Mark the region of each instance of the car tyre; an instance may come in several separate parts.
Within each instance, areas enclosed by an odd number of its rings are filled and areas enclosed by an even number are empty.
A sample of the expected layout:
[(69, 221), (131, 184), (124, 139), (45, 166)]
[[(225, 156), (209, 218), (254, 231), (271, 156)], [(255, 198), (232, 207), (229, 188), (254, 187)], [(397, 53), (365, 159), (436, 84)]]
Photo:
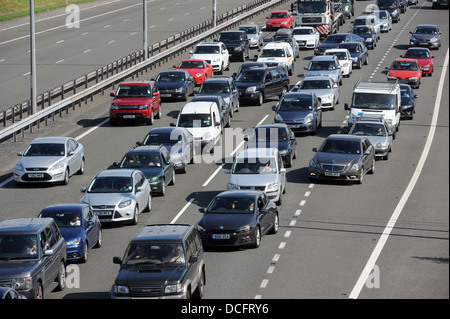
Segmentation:
[(252, 246), (254, 248), (258, 248), (260, 246), (261, 238), (261, 234), (260, 227), (258, 226), (256, 226), (255, 233), (255, 240)]
[(64, 175), (63, 185), (68, 185), (69, 183), (69, 170), (70, 169), (66, 168)]
[(43, 299), (44, 297), (43, 292), (43, 288), (41, 283), (39, 282), (37, 282), (35, 292), (33, 297), (35, 298), (33, 299)]
[(171, 181), (169, 185), (173, 186), (174, 184), (175, 186), (176, 179), (175, 174), (176, 176), (175, 171), (175, 169), (173, 169), (172, 177)]
[(361, 184), (363, 183), (364, 175), (364, 170), (362, 167), (360, 174), (360, 175), (357, 181), (357, 184)]
[(202, 299), (204, 295), (204, 281), (205, 283), (204, 277), (204, 273), (202, 270), (199, 282), (197, 287), (194, 293), (194, 298), (197, 299)]
[(259, 94), (257, 104), (260, 106), (262, 106), (264, 102), (265, 99), (264, 94), (263, 92), (259, 92)]
[(161, 196), (165, 196), (166, 192), (166, 190), (165, 179), (162, 180), (161, 190), (159, 194)]
[(138, 218), (139, 220), (138, 214), (139, 216), (139, 210), (137, 205), (136, 205), (134, 210), (133, 219), (131, 220), (131, 224), (133, 225), (137, 225), (138, 223)]
[(79, 175), (83, 175), (85, 171), (85, 159), (83, 156), (81, 163), (80, 168), (77, 173)]
[(272, 234), (276, 234), (278, 232), (279, 226), (279, 217), (277, 212), (276, 211), (275, 216), (274, 223), (272, 228), (270, 232)]
[(86, 240), (83, 247), (83, 252), (80, 260), (82, 264), (83, 263), (86, 263), (88, 259), (89, 255), (88, 248), (88, 243)]
[(61, 260), (60, 267), (57, 278), (57, 284), (58, 282), (57, 290), (60, 291), (64, 290), (64, 289), (66, 285), (66, 267), (64, 263)]
[(94, 248), (100, 248), (102, 245), (102, 230), (103, 229), (99, 228), (98, 233), (98, 237), (96, 245), (95, 244)]

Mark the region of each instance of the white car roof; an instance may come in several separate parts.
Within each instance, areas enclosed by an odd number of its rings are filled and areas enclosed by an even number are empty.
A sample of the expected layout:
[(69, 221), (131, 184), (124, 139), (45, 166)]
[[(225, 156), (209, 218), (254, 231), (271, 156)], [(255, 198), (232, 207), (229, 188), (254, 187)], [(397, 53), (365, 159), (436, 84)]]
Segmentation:
[(239, 152), (236, 156), (236, 158), (241, 158), (239, 159), (246, 158), (250, 158), (271, 157), (276, 157), (278, 153), (278, 149), (274, 148), (265, 148), (260, 147), (256, 148), (251, 148), (245, 149)]
[(31, 144), (38, 143), (64, 143), (69, 139), (71, 139), (71, 137), (40, 137), (42, 138), (37, 138), (32, 141)]
[(191, 114), (195, 113), (204, 114), (209, 114), (211, 109), (212, 105), (217, 103), (210, 101), (197, 101), (195, 102), (188, 102), (183, 108), (182, 107), (181, 114)]

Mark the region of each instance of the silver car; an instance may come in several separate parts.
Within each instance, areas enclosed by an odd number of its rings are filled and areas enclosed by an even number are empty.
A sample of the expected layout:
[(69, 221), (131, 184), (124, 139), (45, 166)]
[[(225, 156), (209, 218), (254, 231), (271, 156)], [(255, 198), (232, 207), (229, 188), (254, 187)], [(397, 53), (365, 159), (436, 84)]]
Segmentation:
[(371, 143), (375, 148), (375, 156), (378, 158), (388, 159), (388, 155), (391, 151), (393, 142), (393, 134), (390, 129), (388, 124), (382, 117), (378, 118), (372, 118), (360, 117), (358, 121), (353, 124), (349, 131), (349, 135), (361, 135), (367, 137)]
[(268, 198), (280, 206), (282, 194), (285, 193), (286, 183), (286, 170), (283, 165), (281, 155), (277, 148), (249, 148), (239, 152), (233, 163), (231, 170), (225, 170), (225, 172), (230, 174), (229, 180), (227, 186), (227, 190), (259, 190), (264, 191)]
[(343, 73), (341, 68), (337, 57), (333, 55), (325, 55), (321, 56), (314, 56), (311, 60), (308, 66), (303, 68), (308, 71), (305, 73), (304, 77), (317, 76), (323, 76), (332, 77), (333, 81), (341, 85), (343, 84)]
[(151, 192), (150, 184), (141, 171), (130, 169), (115, 169), (104, 171), (98, 173), (91, 182), (88, 188), (82, 187), (81, 191), (84, 195), (79, 202), (89, 204), (98, 216), (101, 222), (117, 222), (128, 221), (135, 225), (138, 221), (138, 217), (141, 212), (151, 210)]
[(67, 185), (69, 182), (69, 177), (76, 173), (83, 174), (85, 170), (85, 163), (84, 148), (82, 144), (70, 137), (45, 137), (35, 139), (28, 145), (23, 154), (19, 151), (16, 155), (21, 156), (20, 160), (16, 163), (14, 170), (14, 181), (19, 185), (22, 183), (41, 183), (58, 182)]
[(321, 101), (322, 109), (327, 108), (334, 109), (335, 105), (339, 103), (339, 99), (340, 91), (339, 87), (330, 77), (319, 76), (315, 77), (307, 77), (302, 80), (299, 84), (294, 86), (290, 91), (293, 92), (314, 92), (319, 99), (320, 97)]
[(373, 14), (377, 15), (379, 19), (381, 28), (380, 29), (381, 32), (389, 32), (392, 28), (392, 18), (390, 14), (387, 10), (376, 10), (372, 12), (374, 13)]
[(264, 45), (264, 42), (263, 33), (261, 29), (258, 25), (254, 25), (252, 24), (250, 25), (243, 25), (239, 26), (239, 30), (244, 31), (245, 31), (249, 40), (249, 44), (251, 48), (254, 47), (258, 48)]

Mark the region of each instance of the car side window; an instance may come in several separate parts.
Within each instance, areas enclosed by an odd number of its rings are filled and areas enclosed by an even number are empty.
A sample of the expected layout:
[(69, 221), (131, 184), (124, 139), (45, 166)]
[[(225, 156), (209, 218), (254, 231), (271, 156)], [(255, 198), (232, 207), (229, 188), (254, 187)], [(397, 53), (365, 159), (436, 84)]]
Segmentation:
[(281, 78), (281, 76), (277, 70), (272, 70), (271, 73), (272, 71), (272, 75), (273, 79), (277, 79)]
[(257, 201), (258, 210), (262, 210), (263, 209), (265, 205), (264, 201), (263, 201), (261, 196), (259, 197), (258, 198), (258, 203)]
[(193, 245), (191, 236), (188, 236), (185, 242), (185, 260), (188, 261), (193, 254)]

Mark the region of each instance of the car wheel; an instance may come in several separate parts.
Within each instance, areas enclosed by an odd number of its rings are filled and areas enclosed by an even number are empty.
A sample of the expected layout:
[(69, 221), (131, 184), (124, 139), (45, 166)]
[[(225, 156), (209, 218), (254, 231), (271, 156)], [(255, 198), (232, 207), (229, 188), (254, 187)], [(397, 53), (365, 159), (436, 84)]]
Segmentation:
[(368, 65), (368, 61), (369, 57), (368, 55), (364, 63), (364, 65)]
[(282, 204), (282, 193), (280, 190), (279, 198), (277, 202), (276, 200), (276, 205), (279, 206)]
[(357, 182), (358, 184), (362, 184), (363, 183), (364, 173), (364, 169), (362, 168), (358, 179)]
[[(162, 107), (160, 103), (158, 110), (158, 111), (155, 117), (157, 119), (161, 119), (162, 115)], [(186, 93), (185, 94), (186, 96)]]
[(147, 124), (152, 125), (153, 125), (154, 121), (154, 117), (153, 108), (151, 111), (150, 117), (147, 121)]
[(42, 285), (39, 281), (36, 285), (36, 287), (34, 295), (34, 299), (43, 299), (44, 295), (43, 297), (43, 290)]
[(293, 63), (291, 67), (288, 71), (288, 75), (292, 76), (294, 72), (294, 65)]
[(374, 174), (375, 172), (375, 157), (373, 160), (372, 166), (369, 172), (370, 174)]
[(68, 185), (69, 183), (69, 170), (67, 167), (64, 175), (63, 185)]
[(238, 112), (239, 112), (240, 104), (239, 100), (237, 100), (236, 107), (237, 108), (233, 111)]
[(139, 210), (137, 205), (136, 205), (134, 210), (133, 219), (132, 218), (131, 223), (132, 225), (136, 225), (138, 224), (138, 220)]
[(174, 184), (175, 186), (176, 179), (175, 174), (176, 176), (175, 171), (175, 169), (173, 169), (172, 177), (171, 181), (169, 185), (173, 186)]
[(100, 248), (102, 245), (102, 230), (100, 227), (98, 231), (98, 236), (96, 237), (98, 237), (96, 245), (95, 244), (94, 248)]
[(60, 291), (64, 290), (64, 289), (66, 285), (66, 268), (64, 262), (61, 261), (60, 266), (59, 272), (56, 281), (57, 279), (58, 287), (57, 285), (57, 290)]
[(261, 106), (263, 105), (265, 98), (264, 99), (264, 94), (263, 92), (259, 92), (258, 101), (258, 105)]
[(194, 298), (198, 299), (202, 299), (204, 295), (204, 281), (205, 283), (204, 276), (204, 272), (202, 271), (199, 281), (198, 285), (194, 293)]
[(356, 67), (357, 69), (361, 69), (362, 67), (361, 59), (359, 59), (358, 64)]
[(384, 160), (388, 160), (389, 155), (388, 154), (387, 152), (386, 154), (383, 158)]
[(275, 213), (274, 222), (274, 223), (270, 232), (272, 234), (276, 234), (278, 232), (279, 224), (279, 218), (278, 213)]
[(161, 196), (165, 196), (166, 192), (166, 190), (165, 179), (162, 180), (161, 190), (159, 194)]
[(86, 263), (88, 259), (88, 243), (89, 242), (85, 241), (83, 249), (83, 252), (80, 260), (82, 263)]
[(245, 51), (243, 51), (241, 57), (240, 58), (240, 62), (245, 62), (245, 56), (246, 58), (245, 53)]
[(77, 172), (78, 175), (83, 175), (85, 171), (85, 158), (83, 157), (80, 165), (80, 169)]
[(292, 167), (292, 157), (290, 153), (288, 160), (287, 164), (286, 162), (286, 167)]
[(261, 238), (261, 234), (259, 226), (256, 226), (255, 233), (254, 243), (253, 243), (252, 247), (254, 248), (258, 248), (260, 246)]

